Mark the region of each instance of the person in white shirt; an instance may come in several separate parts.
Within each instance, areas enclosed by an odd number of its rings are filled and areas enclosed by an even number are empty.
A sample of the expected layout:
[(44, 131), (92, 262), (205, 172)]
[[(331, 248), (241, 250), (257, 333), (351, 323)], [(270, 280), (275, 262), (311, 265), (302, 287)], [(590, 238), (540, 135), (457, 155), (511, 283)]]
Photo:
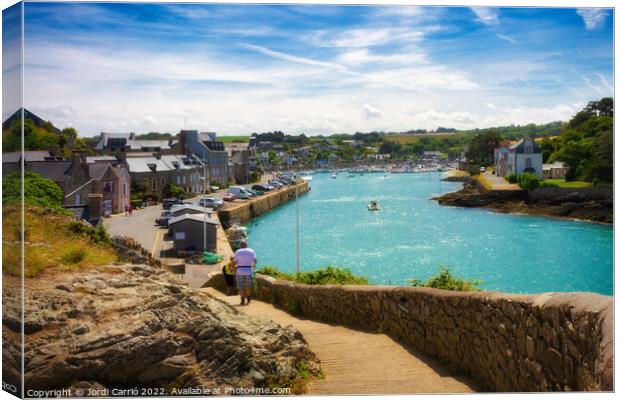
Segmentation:
[(236, 282), (237, 289), (241, 297), (241, 305), (249, 305), (251, 298), (253, 282), (253, 273), (255, 272), (256, 264), (256, 253), (250, 248), (249, 248), (246, 241), (241, 241), (239, 245), (239, 249), (235, 252), (234, 259)]

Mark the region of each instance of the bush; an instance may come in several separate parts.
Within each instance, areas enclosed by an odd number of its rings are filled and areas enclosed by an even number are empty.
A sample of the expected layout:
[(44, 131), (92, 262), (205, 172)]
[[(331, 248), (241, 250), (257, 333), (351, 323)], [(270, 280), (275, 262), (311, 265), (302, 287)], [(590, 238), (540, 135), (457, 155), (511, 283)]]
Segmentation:
[(408, 280), (412, 287), (425, 287), (456, 291), (477, 291), (481, 290), (477, 286), (481, 285), (483, 281), (475, 280), (468, 280), (455, 277), (448, 268), (444, 266), (440, 266), (440, 272), (436, 275), (428, 279), (426, 283), (424, 283), (417, 279)]
[(514, 184), (518, 182), (518, 175), (514, 173), (509, 173), (511, 174), (506, 175), (505, 179), (510, 183)]
[[(63, 191), (58, 185), (51, 180), (44, 178), (40, 175), (33, 172), (25, 171), (24, 176), (24, 200), (26, 204), (40, 206), (57, 210), (62, 210)], [(21, 201), (21, 176), (20, 171), (16, 171), (3, 178), (2, 185), (3, 194), (2, 195), (4, 204), (16, 203)]]
[(518, 177), (518, 181), (519, 185), (521, 188), (531, 190), (540, 187), (541, 182), (539, 178), (535, 175), (531, 173), (527, 172), (526, 173), (520, 174)]
[(187, 198), (187, 195), (183, 188), (177, 186), (172, 183), (168, 182), (165, 186), (163, 190), (163, 197), (166, 198), (176, 198), (183, 199)]
[(72, 249), (68, 251), (63, 254), (62, 259), (64, 264), (69, 265), (77, 264), (84, 260), (86, 256), (86, 252), (84, 249), (80, 248), (78, 249)]
[(299, 283), (311, 285), (320, 285), (335, 284), (344, 285), (348, 284), (363, 285), (368, 285), (368, 279), (354, 275), (348, 268), (343, 269), (336, 267), (330, 266), (309, 272), (302, 272), (298, 274), (291, 274), (283, 272), (272, 266), (266, 266), (257, 270), (257, 273), (270, 276), (277, 279), (293, 281)]
[(471, 176), (479, 175), (481, 166), (479, 165), (467, 165), (466, 170)]

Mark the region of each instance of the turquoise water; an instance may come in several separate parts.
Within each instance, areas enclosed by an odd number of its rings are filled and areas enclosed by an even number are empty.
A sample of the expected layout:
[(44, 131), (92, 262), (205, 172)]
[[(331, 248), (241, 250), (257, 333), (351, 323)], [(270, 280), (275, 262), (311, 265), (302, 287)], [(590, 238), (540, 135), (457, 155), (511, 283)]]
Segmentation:
[[(611, 226), (547, 218), (493, 213), (487, 210), (444, 207), (427, 199), (437, 194), (460, 189), (460, 183), (439, 182), (439, 173), (407, 174), (367, 174), (350, 178), (341, 173), (337, 179), (331, 179), (329, 174), (315, 174), (311, 183), (311, 192), (300, 198), (300, 262), (302, 270), (307, 271), (330, 265), (345, 267), (377, 284), (405, 285), (411, 277), (424, 280), (438, 272), (438, 265), (447, 265), (457, 276), (483, 280), (483, 289), (515, 293), (535, 293), (555, 291), (588, 291), (609, 295), (613, 294), (613, 231)], [(259, 266), (274, 265), (285, 271), (295, 272), (295, 204), (294, 200), (258, 218), (249, 224), (249, 243), (257, 252)], [(382, 211), (370, 212), (365, 208), (370, 200), (379, 200)]]

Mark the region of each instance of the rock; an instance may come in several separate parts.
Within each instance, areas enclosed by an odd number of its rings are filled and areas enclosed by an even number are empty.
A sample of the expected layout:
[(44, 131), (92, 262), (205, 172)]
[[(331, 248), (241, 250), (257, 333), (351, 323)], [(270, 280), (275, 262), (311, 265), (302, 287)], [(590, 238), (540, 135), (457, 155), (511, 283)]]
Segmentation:
[[(138, 384), (160, 388), (173, 383), (178, 387), (188, 387), (197, 384), (203, 387), (254, 387), (267, 386), (267, 376), (277, 376), (292, 381), (297, 378), (297, 366), (301, 360), (313, 365), (318, 362), (302, 335), (290, 326), (284, 328), (271, 321), (249, 316), (199, 290), (192, 289), (173, 275), (151, 265), (118, 265), (77, 272), (59, 272), (30, 279), (25, 299), (27, 320), (25, 326), (25, 337), (26, 389), (70, 388), (86, 391), (88, 384), (100, 389), (133, 386)], [(19, 363), (9, 357), (13, 353), (5, 352), (2, 357), (7, 363), (6, 374), (18, 376)], [(11, 329), (20, 327), (11, 323), (12, 313), (8, 310), (2, 322)]]

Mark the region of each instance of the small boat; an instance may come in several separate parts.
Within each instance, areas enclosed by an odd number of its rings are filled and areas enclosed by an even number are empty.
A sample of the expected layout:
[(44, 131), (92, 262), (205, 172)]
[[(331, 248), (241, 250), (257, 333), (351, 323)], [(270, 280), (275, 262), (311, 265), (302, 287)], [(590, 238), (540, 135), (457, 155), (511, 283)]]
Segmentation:
[(337, 173), (333, 172), (335, 173), (332, 173), (331, 177), (332, 179), (336, 179), (337, 177)]
[(368, 203), (367, 209), (370, 211), (380, 211), (380, 206), (379, 208), (378, 202), (373, 200)]

